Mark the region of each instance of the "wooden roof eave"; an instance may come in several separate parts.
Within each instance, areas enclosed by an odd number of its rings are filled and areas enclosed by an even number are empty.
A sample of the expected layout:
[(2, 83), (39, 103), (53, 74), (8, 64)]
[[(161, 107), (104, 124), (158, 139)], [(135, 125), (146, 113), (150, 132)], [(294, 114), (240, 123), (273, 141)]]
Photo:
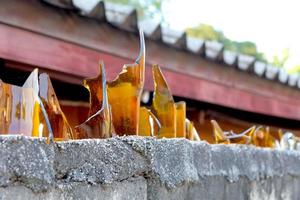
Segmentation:
[[(123, 64), (133, 62), (137, 56), (139, 43), (137, 34), (120, 30), (106, 23), (100, 23), (94, 20), (83, 18), (68, 12), (59, 12), (55, 9), (36, 0), (22, 1), (15, 0), (11, 1), (4, 0), (0, 9), (0, 57), (6, 59), (31, 65), (38, 66), (76, 76), (83, 77), (94, 75), (97, 71), (97, 64), (99, 59), (104, 60), (108, 69), (108, 79), (113, 78), (120, 70)], [(157, 63), (161, 65), (174, 95), (180, 96), (238, 109), (292, 119), (300, 120), (300, 92), (295, 89), (242, 72), (218, 62), (208, 60), (201, 56), (173, 48), (161, 42), (147, 39), (146, 44), (147, 51), (146, 62), (147, 66)], [(151, 90), (153, 85), (149, 66), (147, 72), (146, 88)], [(22, 8), (22, 12), (16, 11)]]

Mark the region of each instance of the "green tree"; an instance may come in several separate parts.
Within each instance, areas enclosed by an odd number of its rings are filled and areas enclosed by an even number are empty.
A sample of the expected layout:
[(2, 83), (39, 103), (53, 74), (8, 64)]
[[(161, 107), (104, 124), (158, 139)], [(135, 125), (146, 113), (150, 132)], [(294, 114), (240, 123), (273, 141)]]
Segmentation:
[(220, 42), (224, 45), (224, 49), (229, 50), (236, 52), (254, 56), (255, 58), (259, 60), (266, 61), (264, 54), (262, 52), (258, 52), (256, 44), (252, 42), (248, 41), (239, 42), (230, 39), (225, 36), (222, 31), (220, 31), (216, 30), (213, 26), (205, 24), (201, 24), (199, 25), (191, 28), (187, 28), (187, 33), (189, 36), (203, 39), (208, 40), (214, 40)]
[[(285, 63), (286, 63), (290, 56), (289, 50), (290, 49), (286, 48), (284, 50), (283, 48), (281, 55), (278, 54), (278, 53), (273, 56), (272, 63), (274, 66), (283, 67), (284, 67)], [(296, 67), (297, 69), (297, 66)]]
[(223, 33), (221, 31), (217, 31), (215, 28), (210, 25), (205, 24), (201, 24), (197, 26), (192, 28), (187, 28), (186, 32), (187, 32), (188, 35), (192, 37), (199, 38), (207, 40), (212, 40), (222, 42), (225, 40)]
[(297, 65), (288, 70), (288, 73), (292, 74), (297, 73), (299, 73), (300, 71), (300, 64)]

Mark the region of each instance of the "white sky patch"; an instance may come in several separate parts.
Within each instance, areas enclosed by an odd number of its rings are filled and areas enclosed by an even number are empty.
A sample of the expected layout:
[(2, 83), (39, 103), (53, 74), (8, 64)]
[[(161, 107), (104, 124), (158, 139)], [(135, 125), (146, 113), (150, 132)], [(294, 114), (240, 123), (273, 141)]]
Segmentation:
[(290, 48), (290, 59), (286, 66), (300, 64), (300, 28), (299, 23), (300, 15), (299, 8), (300, 2), (296, 0), (274, 0), (272, 1), (256, 0), (176, 0), (171, 0), (170, 3), (165, 3), (163, 6), (164, 15), (171, 28), (182, 30), (189, 26), (195, 26), (201, 23), (209, 24), (222, 31), (229, 38), (233, 40), (242, 41), (246, 40), (255, 42), (257, 45), (259, 50), (265, 53), (268, 59), (271, 59), (274, 54), (278, 52), (281, 53), (282, 49), (286, 48)]

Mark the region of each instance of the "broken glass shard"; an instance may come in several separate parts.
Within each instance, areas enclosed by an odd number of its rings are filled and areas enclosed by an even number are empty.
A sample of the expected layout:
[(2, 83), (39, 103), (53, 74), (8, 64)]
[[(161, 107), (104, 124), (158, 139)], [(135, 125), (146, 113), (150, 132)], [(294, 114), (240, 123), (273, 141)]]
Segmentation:
[(215, 143), (218, 144), (222, 143), (227, 144), (231, 143), (230, 142), (230, 140), (228, 139), (219, 125), (215, 120), (211, 120), (211, 123), (213, 128), (213, 132), (215, 139)]
[(229, 131), (223, 131), (219, 125), (215, 120), (211, 120), (212, 125), (215, 138), (215, 143), (221, 143), (228, 144), (232, 143), (239, 144), (250, 144), (251, 142), (251, 136), (255, 130), (255, 128), (257, 127), (253, 126), (246, 130), (241, 133), (236, 133), (231, 130)]
[[(73, 134), (72, 129), (69, 124), (63, 112), (60, 107), (59, 102), (56, 95), (50, 79), (48, 75), (46, 73), (42, 73), (39, 77), (39, 96), (42, 102), (47, 114), (51, 127), (53, 132), (54, 140), (59, 141), (73, 139)], [(47, 138), (48, 134), (47, 127), (38, 127), (40, 128), (39, 132), (43, 130), (43, 136)]]
[(264, 128), (261, 126), (255, 130), (251, 136), (251, 140), (253, 145), (260, 147), (266, 147), (275, 148), (276, 146), (276, 139), (270, 134), (269, 127), (264, 127)]
[(176, 137), (180, 137), (185, 138), (186, 136), (186, 127), (185, 123), (186, 117), (186, 103), (183, 101), (175, 103), (176, 109)]
[(281, 140), (280, 139), (280, 144), (279, 148), (285, 150), (300, 150), (299, 148), (299, 144), (300, 140), (298, 136), (297, 138), (293, 133), (289, 132), (287, 132), (283, 134)]
[(200, 138), (197, 131), (196, 130), (193, 124), (190, 120), (186, 119), (185, 120), (186, 134), (186, 138), (193, 141), (200, 141)]
[(108, 102), (106, 82), (105, 68), (103, 63), (101, 61), (99, 69), (100, 72), (98, 76), (94, 78), (84, 80), (84, 86), (89, 90), (90, 94), (90, 103), (89, 118), (83, 123), (75, 128), (75, 134), (77, 139), (92, 138), (108, 138), (113, 136), (114, 130), (112, 122), (111, 112), (111, 108)]
[(139, 122), (140, 100), (144, 84), (145, 62), (145, 49), (143, 32), (140, 30), (140, 52), (139, 56), (134, 64), (127, 64), (123, 66), (123, 69), (116, 79), (109, 83), (107, 88), (109, 104), (111, 105), (112, 115), (112, 119), (115, 130), (117, 135), (137, 135), (138, 133)]
[(170, 90), (164, 77), (158, 65), (154, 65), (152, 68), (153, 77), (154, 81), (154, 91), (151, 110), (156, 117), (157, 117), (161, 125), (158, 136), (160, 138), (166, 137), (167, 138), (172, 138), (176, 137), (176, 107), (172, 96)]
[[(41, 111), (41, 104), (38, 95), (39, 90), (38, 75), (38, 71), (36, 68), (30, 75), (22, 87), (17, 86), (5, 83), (0, 80), (0, 134), (17, 134), (29, 136), (39, 137), (43, 137), (43, 127), (47, 127), (43, 119), (46, 118)], [(46, 136), (48, 136), (48, 131)]]
[(145, 107), (141, 107), (140, 109), (139, 124), (139, 128), (138, 135), (141, 136), (157, 136), (160, 128), (160, 124), (158, 120), (150, 110)]
[(256, 126), (253, 126), (249, 128), (241, 133), (237, 133), (239, 134), (232, 132), (234, 131), (230, 131), (226, 133), (225, 133), (227, 138), (230, 140), (230, 143), (241, 144), (250, 144), (251, 142), (251, 136), (249, 135), (252, 135), (256, 128)]

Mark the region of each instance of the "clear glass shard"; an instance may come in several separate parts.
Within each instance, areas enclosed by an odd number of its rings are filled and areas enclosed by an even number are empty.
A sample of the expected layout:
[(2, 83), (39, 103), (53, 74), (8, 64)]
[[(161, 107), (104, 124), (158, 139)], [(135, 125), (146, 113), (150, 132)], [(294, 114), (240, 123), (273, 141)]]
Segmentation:
[(160, 128), (161, 126), (159, 122), (159, 121), (150, 110), (145, 107), (141, 107), (140, 109), (139, 124), (139, 128), (138, 135), (141, 136), (157, 136)]
[(99, 69), (100, 72), (98, 76), (94, 78), (84, 80), (84, 86), (89, 90), (90, 94), (90, 103), (89, 118), (83, 123), (75, 128), (75, 138), (79, 139), (92, 138), (107, 138), (111, 137), (114, 133), (114, 127), (113, 129), (112, 119), (111, 108), (108, 102), (107, 91), (106, 81), (105, 68), (103, 63), (101, 61)]
[(179, 138), (181, 137), (184, 138), (186, 137), (186, 127), (185, 123), (186, 119), (186, 103), (183, 101), (175, 103), (176, 109), (176, 137)]
[(161, 138), (165, 137), (168, 138), (172, 138), (176, 137), (176, 108), (172, 95), (165, 79), (158, 65), (154, 65), (152, 68), (153, 77), (154, 81), (154, 91), (151, 110), (156, 117), (157, 117), (161, 124), (161, 128), (159, 131), (158, 137)]
[(139, 120), (140, 100), (142, 92), (144, 86), (145, 62), (145, 48), (143, 32), (140, 30), (140, 51), (139, 56), (134, 64), (127, 64), (123, 66), (123, 69), (116, 79), (109, 83), (108, 84), (108, 94), (109, 104), (111, 105), (112, 115), (113, 124), (117, 135), (138, 135)]
[(32, 88), (35, 93), (38, 94), (39, 94), (39, 87), (38, 74), (38, 70), (37, 68), (33, 70), (25, 82), (22, 87), (25, 88)]
[[(33, 91), (35, 100), (32, 101), (34, 102), (33, 109), (33, 114), (32, 119), (33, 123), (32, 132), (32, 136), (37, 137), (42, 137), (41, 130), (40, 132), (40, 127), (44, 127), (44, 125), (46, 125), (41, 123), (40, 113), (41, 111), (40, 104), (38, 96), (39, 90), (38, 73), (38, 69), (34, 69), (29, 76), (25, 82), (22, 87), (24, 92), (26, 90), (31, 90)], [(28, 94), (32, 92), (27, 91), (29, 92), (25, 92), (22, 96), (22, 100), (24, 103), (22, 111), (24, 113), (29, 109), (25, 109), (25, 107), (29, 107), (31, 103), (32, 102), (27, 101), (28, 95)], [(30, 124), (28, 123), (24, 123), (25, 125)]]
[(29, 136), (42, 137), (42, 132), (38, 130), (47, 125), (42, 122), (42, 118), (40, 103), (38, 95), (39, 86), (38, 79), (38, 71), (34, 70), (30, 75), (23, 86), (21, 87), (5, 83), (0, 80), (0, 121), (3, 123), (0, 123), (0, 134), (17, 134)]
[(249, 128), (241, 133), (237, 134), (231, 131), (227, 133), (230, 133), (225, 136), (230, 140), (231, 143), (240, 144), (250, 144), (251, 142), (251, 136), (254, 132), (256, 128), (256, 126), (253, 126)]
[[(69, 124), (60, 106), (49, 76), (45, 73), (41, 73), (39, 77), (39, 95), (44, 108), (47, 114), (48, 119), (51, 126), (51, 131), (53, 131), (53, 136), (54, 140), (59, 141), (67, 140), (75, 138), (73, 136), (73, 134), (72, 129)], [(39, 132), (43, 131), (43, 136), (48, 138), (49, 134), (49, 130), (47, 130), (47, 126), (49, 126), (49, 124), (45, 127), (39, 126)], [(44, 119), (43, 122), (44, 124), (48, 124), (47, 123)]]
[(299, 150), (299, 138), (294, 135), (294, 134), (290, 132), (287, 132), (283, 134), (279, 144), (279, 147), (276, 147), (283, 150)]

